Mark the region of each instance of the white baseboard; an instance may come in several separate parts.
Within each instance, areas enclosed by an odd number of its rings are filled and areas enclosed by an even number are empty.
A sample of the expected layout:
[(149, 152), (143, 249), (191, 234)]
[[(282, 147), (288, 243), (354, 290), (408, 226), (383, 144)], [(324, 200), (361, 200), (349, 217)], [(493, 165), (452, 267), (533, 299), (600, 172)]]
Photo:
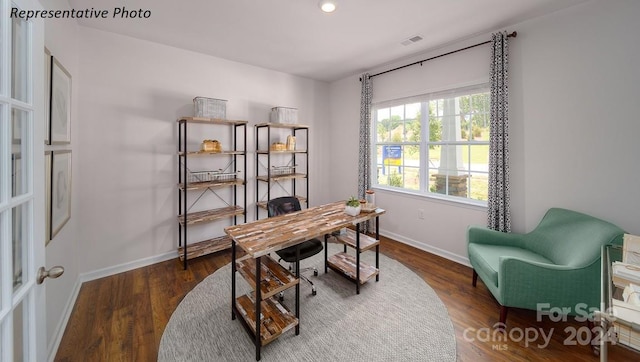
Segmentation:
[(117, 265), (90, 272), (80, 274), (65, 307), (63, 314), (54, 333), (50, 344), (48, 347), (48, 361), (53, 362), (70, 318), (82, 285), (85, 282), (102, 278), (165, 261), (177, 258), (176, 250), (167, 253)]
[(176, 259), (178, 255), (176, 251), (166, 253), (121, 264), (81, 274), (80, 279), (82, 283), (117, 274), (150, 265), (172, 259)]
[(442, 257), (460, 264), (467, 266), (471, 266), (468, 258), (467, 257), (456, 254), (450, 252), (415, 240), (407, 238), (401, 235), (381, 229), (380, 234), (390, 238), (394, 240), (411, 246), (416, 248)]
[(48, 347), (48, 361), (53, 362), (54, 360), (68, 322), (76, 302), (82, 284), (79, 277), (76, 282), (70, 295), (62, 315), (56, 328), (51, 342)]

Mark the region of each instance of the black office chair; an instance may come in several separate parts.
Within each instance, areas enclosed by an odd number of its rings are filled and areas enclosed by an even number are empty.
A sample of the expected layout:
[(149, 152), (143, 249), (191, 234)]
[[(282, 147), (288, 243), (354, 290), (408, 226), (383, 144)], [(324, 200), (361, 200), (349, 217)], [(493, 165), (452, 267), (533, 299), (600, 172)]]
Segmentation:
[[(300, 260), (308, 258), (319, 253), (323, 250), (323, 243), (318, 239), (311, 239), (290, 247), (279, 250), (276, 252), (280, 258), (290, 264), (290, 271), (296, 262), (296, 247), (300, 247), (299, 256)], [(268, 215), (270, 217), (281, 215), (302, 210), (299, 201), (296, 197), (286, 196), (270, 200), (267, 205)], [(319, 275), (316, 267), (300, 268), (300, 278), (308, 282), (312, 287), (312, 295), (316, 295), (316, 289), (312, 281), (301, 273), (304, 271), (313, 270), (315, 276)], [(283, 298), (282, 292), (279, 299)]]

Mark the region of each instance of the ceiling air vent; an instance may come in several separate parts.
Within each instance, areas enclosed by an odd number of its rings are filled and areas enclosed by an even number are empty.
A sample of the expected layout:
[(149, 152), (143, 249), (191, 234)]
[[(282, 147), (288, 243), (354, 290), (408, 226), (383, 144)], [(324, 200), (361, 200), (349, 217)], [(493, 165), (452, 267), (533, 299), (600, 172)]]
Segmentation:
[(419, 41), (423, 39), (423, 37), (419, 35), (415, 35), (415, 36), (410, 37), (401, 42), (402, 45), (406, 46), (414, 43)]

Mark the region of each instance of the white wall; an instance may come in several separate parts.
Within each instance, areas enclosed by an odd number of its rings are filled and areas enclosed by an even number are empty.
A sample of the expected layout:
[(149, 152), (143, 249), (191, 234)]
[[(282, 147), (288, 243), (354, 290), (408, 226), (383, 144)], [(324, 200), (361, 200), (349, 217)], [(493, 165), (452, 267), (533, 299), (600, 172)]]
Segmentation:
[[(79, 248), (78, 229), (80, 212), (78, 206), (80, 198), (78, 183), (78, 167), (79, 141), (80, 137), (78, 124), (80, 119), (78, 115), (79, 93), (78, 34), (78, 27), (74, 21), (46, 21), (45, 22), (45, 45), (72, 76), (71, 140), (71, 145), (55, 145), (45, 146), (45, 150), (72, 150), (72, 173), (71, 218), (47, 246), (45, 250), (47, 268), (57, 265), (62, 265), (65, 269), (64, 275), (56, 279), (48, 279), (44, 285), (46, 289), (47, 311), (47, 334), (49, 353), (54, 353), (60, 338), (66, 321), (65, 315), (69, 313), (77, 291), (79, 276)], [(44, 9), (65, 9), (69, 7), (66, 0), (42, 1)]]
[[(168, 253), (174, 254), (177, 247), (177, 117), (193, 115), (193, 97), (200, 96), (227, 99), (227, 118), (249, 120), (248, 135), (248, 175), (249, 221), (253, 220), (254, 178), (254, 124), (267, 121), (270, 108), (274, 106), (289, 106), (299, 108), (300, 123), (311, 125), (311, 159), (310, 202), (314, 205), (329, 201), (328, 196), (320, 187), (328, 182), (328, 161), (322, 150), (327, 145), (328, 84), (144, 41), (82, 27), (80, 38), (80, 78), (79, 121), (80, 133), (77, 174), (80, 197), (79, 234), (80, 272), (89, 272)], [(212, 135), (194, 135), (194, 143)], [(216, 235), (224, 235), (220, 225)]]
[(638, 138), (640, 131), (637, 103), (640, 92), (640, 44), (636, 36), (640, 33), (640, 2), (631, 0), (620, 1), (596, 1), (523, 24), (516, 29), (521, 33), (515, 43), (515, 60), (511, 111), (514, 117), (524, 119), (525, 166), (524, 170), (526, 214), (526, 224), (532, 226), (548, 206), (557, 205), (586, 212), (613, 222), (630, 233), (640, 234), (640, 224), (638, 220), (640, 200), (640, 167), (637, 158), (640, 153)]
[[(636, 67), (640, 62), (640, 46), (635, 38), (640, 32), (640, 25), (635, 19), (640, 13), (640, 3), (635, 1), (595, 1), (510, 27), (505, 30), (518, 32), (517, 38), (510, 41), (510, 138), (512, 214), (514, 231), (531, 231), (549, 207), (564, 207), (587, 213), (611, 221), (631, 233), (640, 233), (640, 225), (637, 220), (640, 191), (636, 184), (640, 177), (640, 168), (634, 160), (640, 149), (636, 140), (640, 128), (635, 107), (640, 88), (640, 73)], [(466, 262), (466, 227), (471, 224), (486, 224), (486, 209), (384, 191), (378, 191), (377, 202), (389, 211), (381, 220), (382, 233), (458, 261)], [(332, 140), (334, 144), (330, 158), (346, 160), (340, 164), (333, 162), (332, 179), (339, 177), (346, 181), (332, 188), (330, 199), (340, 198), (357, 190), (357, 143), (351, 142), (358, 134), (360, 88), (359, 74), (331, 83)], [(425, 63), (422, 67), (416, 66), (374, 78), (374, 94), (407, 96), (406, 91), (421, 91), (420, 82), (424, 82), (424, 88), (438, 87), (438, 77), (428, 71), (436, 65)], [(490, 39), (490, 34), (484, 34), (428, 53), (371, 70), (374, 73)], [(425, 220), (417, 220), (417, 209), (425, 209)], [(385, 83), (385, 89), (376, 90), (376, 83)], [(476, 58), (479, 53), (474, 50), (465, 55)], [(488, 60), (477, 59), (488, 66)]]

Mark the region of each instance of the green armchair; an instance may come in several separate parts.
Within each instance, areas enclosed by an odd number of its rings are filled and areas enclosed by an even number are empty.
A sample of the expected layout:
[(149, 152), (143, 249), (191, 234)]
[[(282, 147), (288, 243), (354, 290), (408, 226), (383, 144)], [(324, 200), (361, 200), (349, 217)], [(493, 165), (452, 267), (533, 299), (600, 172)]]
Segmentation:
[(588, 215), (565, 209), (550, 208), (534, 231), (525, 234), (505, 233), (491, 230), (484, 227), (470, 226), (467, 233), (468, 251), (469, 260), (473, 268), (473, 278), (472, 283), (475, 288), (478, 275), (500, 305), (500, 322), (504, 325), (509, 307), (538, 310), (538, 303), (544, 303), (545, 309), (562, 308), (569, 315), (577, 315), (600, 308), (600, 262), (602, 245), (614, 243), (621, 244), (624, 231), (613, 224)]

